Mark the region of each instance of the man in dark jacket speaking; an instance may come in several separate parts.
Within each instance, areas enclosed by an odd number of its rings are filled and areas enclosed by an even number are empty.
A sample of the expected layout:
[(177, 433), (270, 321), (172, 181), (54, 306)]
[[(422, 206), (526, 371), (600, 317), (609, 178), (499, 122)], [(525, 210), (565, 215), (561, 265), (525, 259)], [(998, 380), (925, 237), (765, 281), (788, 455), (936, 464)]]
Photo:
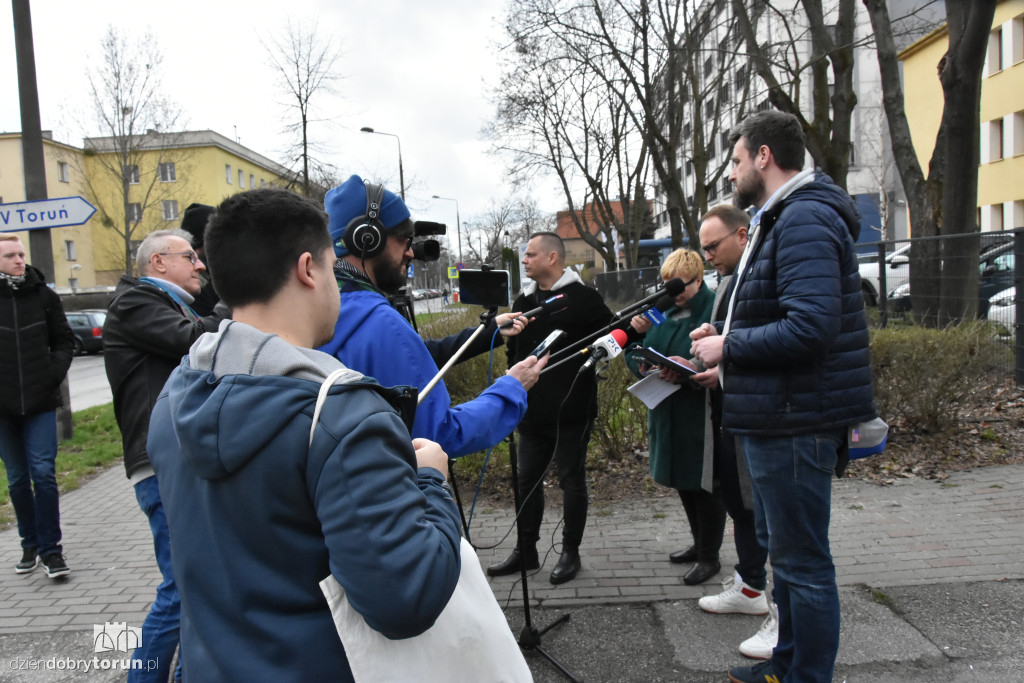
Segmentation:
[(67, 322), (60, 299), (46, 284), (43, 274), (25, 262), (25, 250), (19, 238), (12, 233), (0, 234), (0, 394), (0, 452), (7, 474), (10, 496), (22, 541), (23, 555), (15, 570), (19, 575), (36, 569), (40, 556), (49, 578), (65, 576), (70, 572), (62, 556), (58, 490), (55, 474), (55, 464), (58, 447), (56, 409), (61, 403), (60, 386), (70, 366), (73, 354), (74, 336)]
[(757, 206), (747, 247), (736, 270), (734, 292), (721, 330), (709, 324), (693, 332), (693, 354), (707, 366), (718, 366), (723, 389), (723, 425), (737, 435), (751, 475), (758, 540), (768, 549), (774, 576), (773, 597), (779, 612), (779, 637), (771, 659), (754, 666), (731, 670), (730, 680), (744, 682), (776, 680), (831, 682), (839, 640), (840, 614), (834, 567), (828, 541), (831, 479), (851, 425), (874, 418), (868, 335), (854, 247), (860, 224), (851, 197), (825, 177), (803, 169), (806, 144), (797, 118), (774, 110), (748, 116), (731, 135), (736, 206)]

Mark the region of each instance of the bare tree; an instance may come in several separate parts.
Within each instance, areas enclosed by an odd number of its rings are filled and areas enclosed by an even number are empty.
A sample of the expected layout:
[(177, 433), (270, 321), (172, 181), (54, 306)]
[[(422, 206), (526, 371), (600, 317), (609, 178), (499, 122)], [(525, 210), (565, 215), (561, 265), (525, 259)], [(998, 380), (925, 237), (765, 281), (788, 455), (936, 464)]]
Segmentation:
[(876, 35), (878, 60), (882, 76), (883, 98), (895, 160), (906, 192), (913, 234), (920, 237), (969, 233), (970, 237), (917, 243), (912, 251), (910, 276), (912, 305), (924, 325), (939, 326), (974, 316), (977, 304), (976, 297), (962, 294), (976, 291), (978, 274), (977, 173), (980, 158), (979, 131), (981, 77), (996, 0), (980, 0), (969, 3), (946, 0), (949, 47), (936, 69), (944, 94), (943, 111), (926, 176), (919, 163), (904, 108), (904, 99), (891, 23), (886, 3), (880, 0), (864, 0)]
[(485, 211), (469, 218), (463, 225), (466, 249), (470, 256), (470, 262), (498, 267), (509, 267), (505, 251), (529, 240), (530, 235), (535, 232), (554, 229), (553, 217), (540, 211), (533, 200), (510, 196), (498, 201), (492, 200)]
[(302, 188), (305, 196), (310, 197), (314, 195), (311, 178), (325, 173), (321, 162), (313, 158), (313, 154), (324, 151), (309, 138), (309, 127), (320, 120), (312, 118), (312, 100), (322, 94), (326, 95), (334, 93), (334, 84), (338, 78), (335, 67), (339, 54), (336, 44), (318, 35), (316, 22), (305, 26), (297, 25), (289, 18), (281, 33), (264, 42), (270, 64), (276, 73), (279, 85), (287, 96), (284, 107), (297, 116), (296, 120), (286, 123), (284, 130), (294, 140), (286, 154), (292, 159), (292, 163), (301, 167)]
[[(170, 185), (161, 182), (161, 174), (174, 173), (189, 157), (189, 152), (177, 146), (181, 108), (164, 97), (160, 71), (162, 56), (156, 38), (149, 33), (134, 41), (110, 26), (101, 41), (102, 62), (87, 71), (94, 121), (90, 127), (102, 135), (85, 139), (84, 164), (96, 172), (81, 169), (89, 198), (97, 208), (103, 225), (117, 234), (123, 247), (123, 265), (125, 274), (132, 274), (133, 243), (155, 227), (159, 219), (155, 209), (170, 196)], [(176, 184), (175, 194), (180, 195), (184, 185)]]
[[(591, 235), (583, 220), (577, 227), (584, 239), (595, 244), (609, 263), (614, 255), (613, 235), (620, 235), (628, 268), (635, 262), (637, 242), (649, 215), (651, 195), (663, 193), (675, 246), (697, 241), (698, 219), (721, 186), (728, 159), (721, 142), (724, 113), (738, 106), (741, 116), (749, 80), (739, 77), (732, 81), (737, 54), (728, 38), (732, 18), (720, 22), (714, 4), (684, 0), (516, 0), (510, 8), (507, 28), (514, 52), (513, 67), (521, 70), (531, 58), (533, 71), (544, 69), (550, 77), (537, 83), (534, 97), (519, 98), (514, 118), (499, 106), (499, 118), (506, 124), (494, 131), (507, 137), (498, 144), (522, 154), (524, 147), (517, 122), (536, 120), (536, 109), (545, 109), (552, 124), (564, 122), (567, 116), (588, 136), (575, 144), (575, 156), (549, 128), (532, 131), (544, 143), (528, 147), (533, 163), (558, 167), (567, 159), (576, 165), (583, 159), (591, 170), (579, 173), (586, 195), (568, 198), (571, 216), (583, 216), (582, 207), (593, 206), (593, 221), (602, 227), (598, 236)], [(590, 100), (581, 108), (558, 108), (547, 99), (552, 87), (573, 88), (601, 101), (598, 107)], [(623, 220), (614, 219), (615, 201), (623, 202)], [(644, 162), (656, 178), (649, 181)], [(498, 94), (507, 94), (507, 80)], [(612, 155), (599, 155), (600, 150), (613, 151)]]

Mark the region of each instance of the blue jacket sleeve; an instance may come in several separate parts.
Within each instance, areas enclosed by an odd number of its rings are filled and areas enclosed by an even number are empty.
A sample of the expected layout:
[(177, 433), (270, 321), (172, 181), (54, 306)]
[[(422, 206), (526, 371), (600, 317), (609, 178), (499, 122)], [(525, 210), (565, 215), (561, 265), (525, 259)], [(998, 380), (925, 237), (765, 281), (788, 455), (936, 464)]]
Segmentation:
[(803, 365), (823, 356), (836, 340), (840, 331), (842, 314), (840, 260), (842, 244), (834, 218), (824, 214), (825, 210), (812, 210), (800, 212), (797, 223), (777, 224), (775, 264), (776, 270), (776, 288), (779, 310), (778, 319), (760, 326), (730, 330), (724, 342), (723, 354), (728, 361), (744, 367), (757, 368)]
[(384, 411), (371, 414), (343, 434), (334, 434), (336, 445), (325, 461), (312, 493), (330, 556), (331, 573), (345, 590), (349, 601), (371, 627), (392, 639), (412, 637), (428, 629), (444, 609), (457, 583), (461, 568), (459, 518), (457, 507), (441, 486), (441, 473), (431, 468), (416, 469), (413, 447), (397, 415)]
[[(451, 407), (451, 399), (443, 381), (439, 382), (418, 406), (411, 435), (437, 441), (450, 457), (457, 457), (485, 449), (496, 444), (515, 429), (525, 413), (527, 394), (521, 383), (513, 377), (503, 376), (473, 400), (455, 407)], [(421, 338), (395, 310), (381, 306), (364, 324), (355, 328), (338, 356), (346, 365), (376, 379), (383, 386), (410, 385), (422, 390), (437, 373), (438, 368)]]

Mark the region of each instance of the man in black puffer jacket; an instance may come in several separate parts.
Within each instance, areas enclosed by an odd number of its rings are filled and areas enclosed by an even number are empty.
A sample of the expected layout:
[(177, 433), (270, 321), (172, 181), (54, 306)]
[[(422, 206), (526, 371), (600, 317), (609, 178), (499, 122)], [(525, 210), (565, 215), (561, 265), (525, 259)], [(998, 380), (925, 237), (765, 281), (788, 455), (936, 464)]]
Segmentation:
[(25, 250), (16, 234), (0, 234), (0, 395), (0, 452), (7, 474), (10, 495), (22, 540), (23, 556), (15, 568), (18, 574), (34, 571), (40, 557), (50, 579), (70, 573), (62, 554), (58, 491), (55, 473), (57, 446), (56, 408), (61, 405), (60, 385), (72, 363), (74, 336), (67, 322), (60, 299), (46, 284), (42, 272), (25, 263)]
[(707, 325), (693, 333), (693, 353), (708, 366), (718, 366), (723, 389), (723, 425), (737, 435), (753, 482), (755, 520), (759, 542), (768, 549), (774, 575), (773, 597), (779, 613), (778, 643), (769, 661), (731, 671), (730, 680), (741, 682), (773, 680), (831, 681), (839, 640), (839, 601), (828, 537), (831, 477), (845, 452), (849, 426), (874, 418), (868, 336), (854, 245), (859, 229), (858, 213), (849, 195), (824, 177), (802, 169), (805, 155), (804, 135), (797, 118), (776, 110), (748, 116), (732, 134), (734, 201), (740, 207), (755, 205), (759, 210), (751, 223), (749, 242), (736, 271), (734, 291), (722, 329)]

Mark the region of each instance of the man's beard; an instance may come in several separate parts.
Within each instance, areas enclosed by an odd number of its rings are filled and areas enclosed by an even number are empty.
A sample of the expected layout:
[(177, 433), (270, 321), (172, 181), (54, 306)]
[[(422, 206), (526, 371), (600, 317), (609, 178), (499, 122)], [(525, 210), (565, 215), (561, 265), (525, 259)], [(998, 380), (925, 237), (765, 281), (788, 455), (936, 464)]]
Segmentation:
[(765, 185), (763, 177), (759, 174), (755, 172), (750, 175), (751, 182), (749, 187), (741, 187), (740, 183), (736, 184), (733, 203), (737, 208), (744, 209), (752, 205), (760, 207), (760, 203), (765, 191)]
[(388, 263), (383, 260), (379, 260), (371, 264), (373, 279), (377, 288), (383, 292), (389, 294), (395, 294), (405, 285), (406, 281), (401, 264)]

